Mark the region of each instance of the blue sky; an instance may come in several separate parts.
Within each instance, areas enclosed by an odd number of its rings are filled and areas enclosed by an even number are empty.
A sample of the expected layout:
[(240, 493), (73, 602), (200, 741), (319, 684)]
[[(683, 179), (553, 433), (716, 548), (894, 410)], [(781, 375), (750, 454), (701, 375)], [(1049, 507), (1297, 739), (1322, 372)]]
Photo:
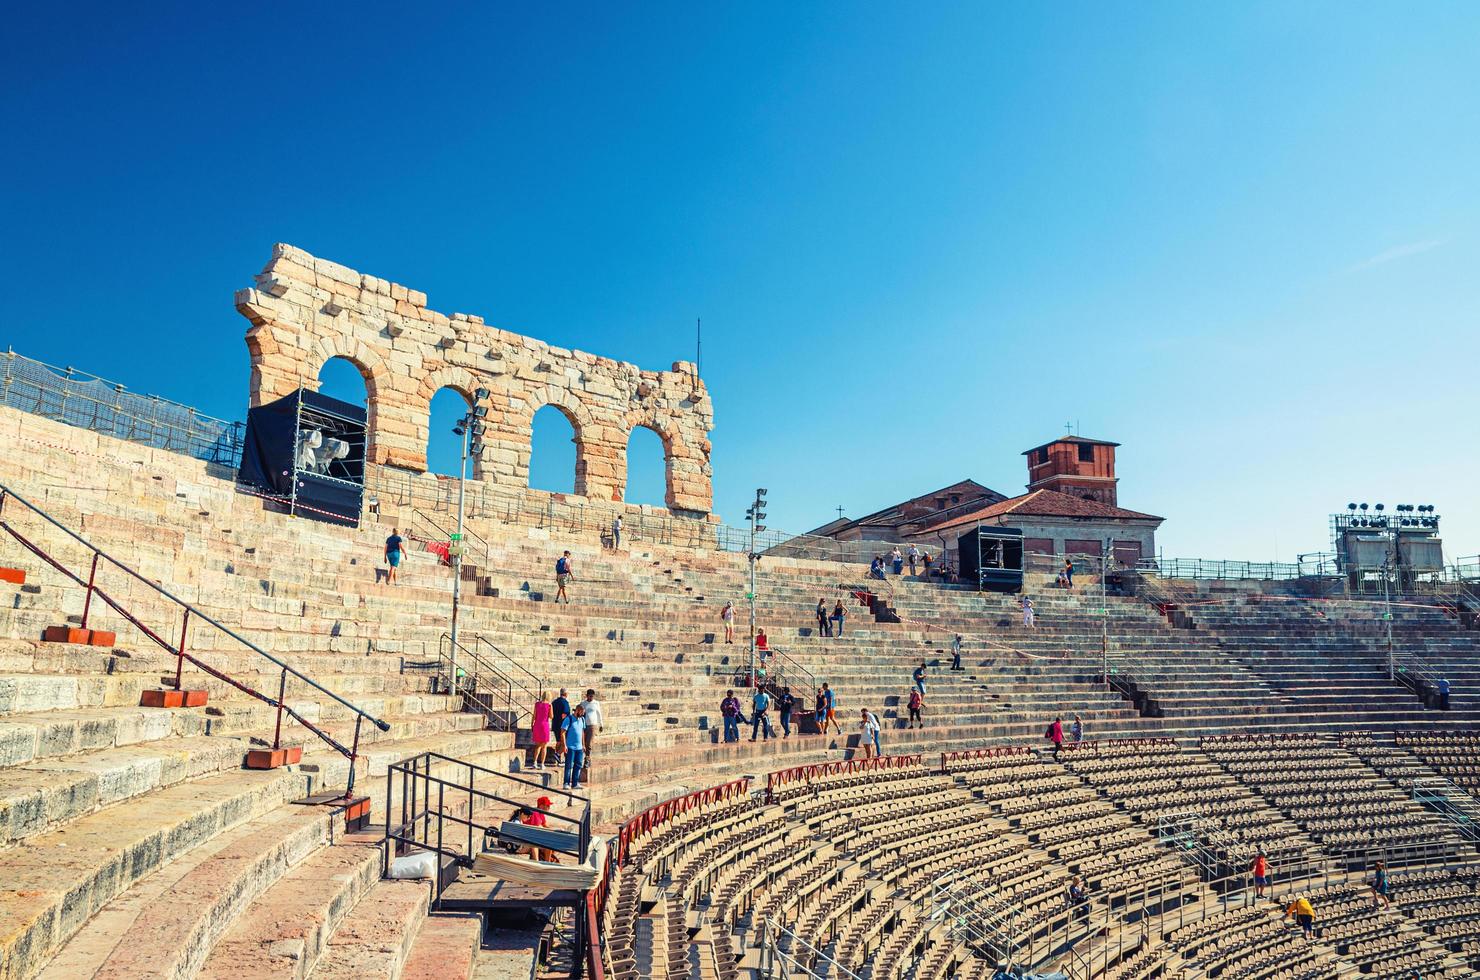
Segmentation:
[[(231, 418), (245, 412), (248, 360), (232, 298), (282, 241), (427, 292), (435, 309), (476, 313), (505, 328), (657, 368), (692, 356), (694, 318), (705, 320), (704, 375), (714, 397), (717, 510), (738, 523), (754, 486), (769, 487), (772, 526), (805, 530), (844, 508), (852, 516), (968, 476), (1012, 494), (1026, 481), (1021, 452), (1077, 423), (1082, 434), (1120, 441), (1121, 503), (1167, 517), (1160, 540), (1167, 555), (1285, 559), (1326, 546), (1326, 515), (1351, 500), (1438, 504), (1451, 555), (1480, 553), (1475, 429), (1480, 195), (1480, 6), (1460, 4), (973, 4), (513, 5), (308, 5), (19, 8), (10, 14), (0, 113), (9, 148), (0, 160), (0, 342)], [(570, 471), (541, 436), (535, 465), (546, 482)]]

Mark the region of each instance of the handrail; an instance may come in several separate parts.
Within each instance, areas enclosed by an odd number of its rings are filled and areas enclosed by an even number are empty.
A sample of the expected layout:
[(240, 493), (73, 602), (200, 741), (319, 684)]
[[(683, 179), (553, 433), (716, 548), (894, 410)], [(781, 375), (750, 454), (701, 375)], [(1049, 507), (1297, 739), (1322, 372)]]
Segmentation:
[[(475, 698), (484, 693), (479, 690), (483, 682), (489, 680), (502, 684), (506, 712), (515, 716), (508, 730), (517, 729), (518, 712), (514, 705), (514, 681), (490, 665), (460, 642), (452, 640), (449, 634), (443, 632), (439, 641), (437, 667), (449, 667), (447, 682), (449, 690), (461, 690), (465, 697), (470, 696), (465, 684), (459, 683), (459, 678), (450, 677), (451, 666), (455, 659), (443, 652), (450, 646), (467, 657), (455, 669), (471, 674), (473, 691), (471, 696)], [(494, 703), (492, 698), (500, 692), (489, 690), (487, 702), (482, 707), (487, 720), (493, 721)], [(470, 672), (466, 669), (470, 663), (474, 669)]]
[(516, 670), (530, 679), (533, 683), (533, 687), (527, 687), (517, 682), (513, 682), (531, 696), (536, 696), (549, 690), (545, 679), (535, 674), (522, 665), (512, 656), (490, 641), (483, 634), (475, 634), (474, 639), (479, 646), (486, 646), (503, 658)]
[[(126, 565), (63, 524), (4, 484), (0, 482), (0, 515), (7, 499), (12, 499), (89, 550), (93, 556), (91, 570), (85, 581), (15, 529), (8, 520), (0, 519), (0, 527), (36, 556), (86, 590), (81, 627), (85, 629), (93, 595), (97, 597), (164, 650), (177, 658), (175, 689), (180, 690), (183, 662), (188, 660), (196, 668), (279, 710), (273, 748), (280, 748), (282, 714), (286, 714), (351, 761), (345, 795), (353, 789), (361, 723), (368, 720), (382, 732), (389, 731), (390, 724), (375, 717), (263, 649), (212, 617)], [(244, 684), (186, 652), (186, 630), (192, 617), (208, 624), (281, 669), (279, 692), (275, 699)], [(184, 610), (179, 646), (170, 643), (128, 611), (96, 583), (99, 560), (104, 560)], [(290, 675), (353, 712), (356, 719), (353, 747), (348, 748), (285, 703), (286, 683)]]
[[(819, 689), (816, 676), (795, 658), (776, 647), (770, 645), (764, 653), (771, 666), (767, 670), (764, 686), (775, 688), (778, 692), (783, 687), (803, 688), (801, 681), (803, 677), (807, 680), (804, 697), (810, 697), (811, 693)], [(793, 681), (789, 678), (792, 672), (800, 675)], [(749, 671), (742, 668), (741, 673), (748, 675)]]

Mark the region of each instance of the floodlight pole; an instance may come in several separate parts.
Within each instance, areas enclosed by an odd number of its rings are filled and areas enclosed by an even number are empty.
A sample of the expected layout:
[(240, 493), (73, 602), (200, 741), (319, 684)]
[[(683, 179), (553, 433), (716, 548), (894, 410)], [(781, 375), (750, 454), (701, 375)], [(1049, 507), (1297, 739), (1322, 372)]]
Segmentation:
[(471, 425), (474, 417), (469, 413), (463, 427), (460, 471), (458, 489), (458, 500), (456, 540), (451, 542), (453, 577), (450, 643), (451, 671), (451, 694), (456, 697), (459, 685), (457, 669), (458, 637), (458, 615), (459, 611), (463, 542), (465, 487)]
[(1101, 610), (1102, 626), (1102, 675), (1108, 687), (1109, 681), (1108, 644), (1108, 606), (1107, 599), (1108, 555), (1105, 549), (1113, 549), (1113, 541), (1107, 537), (1101, 557), (1101, 598), (1102, 606)]

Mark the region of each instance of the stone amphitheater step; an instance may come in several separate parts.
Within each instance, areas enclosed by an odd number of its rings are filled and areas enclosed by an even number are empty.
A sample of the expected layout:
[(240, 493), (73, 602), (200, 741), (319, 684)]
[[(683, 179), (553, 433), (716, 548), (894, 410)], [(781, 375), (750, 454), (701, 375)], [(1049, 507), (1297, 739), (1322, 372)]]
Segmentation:
[(415, 939), (401, 975), (402, 980), (469, 980), (473, 976), (482, 930), (481, 919), (476, 916), (440, 913), (430, 916), (422, 925)]
[(302, 980), (319, 958), (332, 931), (381, 876), (382, 856), (379, 833), (348, 835), (310, 855), (248, 903), (208, 954), (198, 976), (202, 980)]
[(401, 975), (419, 931), (426, 921), (430, 898), (429, 882), (384, 880), (374, 884), (364, 896), (330, 934), (317, 962), (308, 973), (309, 980), (358, 980), (364, 978), (395, 980)]

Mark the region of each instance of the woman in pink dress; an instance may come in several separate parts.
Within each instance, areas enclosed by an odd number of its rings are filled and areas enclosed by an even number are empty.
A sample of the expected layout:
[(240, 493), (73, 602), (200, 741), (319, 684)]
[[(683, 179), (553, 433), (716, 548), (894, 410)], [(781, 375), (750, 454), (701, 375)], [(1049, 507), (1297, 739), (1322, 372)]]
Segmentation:
[(545, 691), (541, 691), (537, 702), (534, 707), (531, 725), (531, 739), (534, 744), (533, 769), (544, 770), (544, 758), (551, 739), (552, 706)]

